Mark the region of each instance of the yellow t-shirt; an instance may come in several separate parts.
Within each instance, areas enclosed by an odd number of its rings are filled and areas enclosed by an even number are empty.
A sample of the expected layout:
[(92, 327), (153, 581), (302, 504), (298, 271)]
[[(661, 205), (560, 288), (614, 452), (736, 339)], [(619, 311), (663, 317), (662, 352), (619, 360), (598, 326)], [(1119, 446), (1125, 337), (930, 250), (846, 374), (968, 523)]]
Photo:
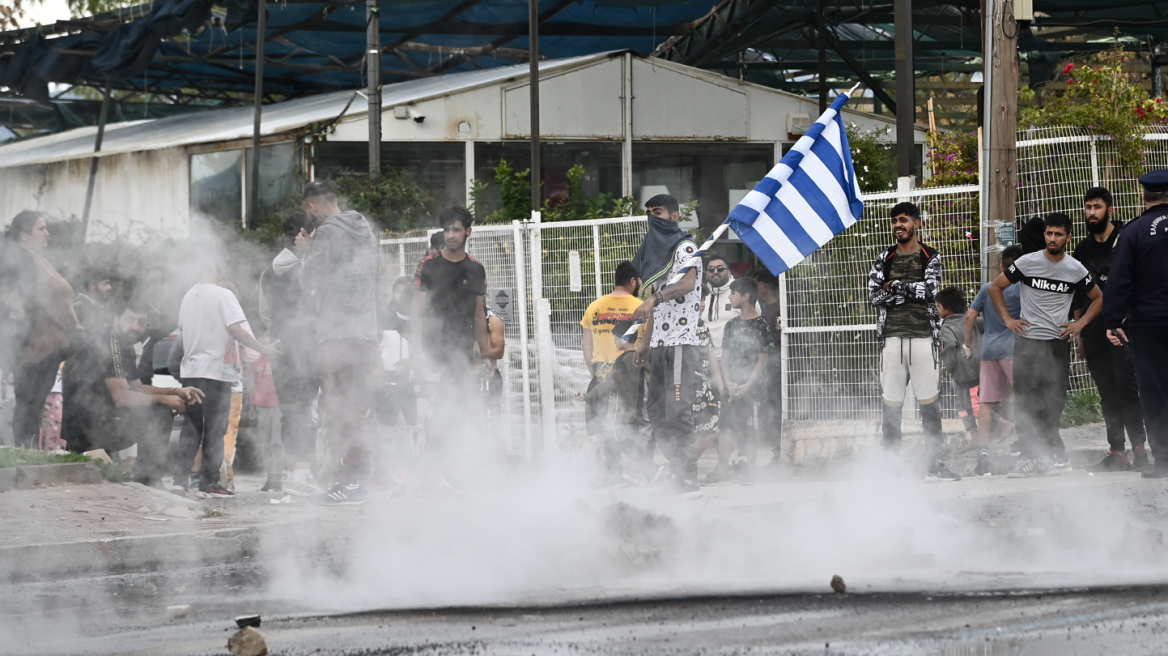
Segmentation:
[(620, 353), (615, 344), (612, 334), (612, 326), (619, 321), (632, 320), (633, 313), (643, 302), (633, 295), (620, 296), (605, 295), (592, 303), (587, 309), (580, 323), (585, 330), (592, 331), (593, 363), (610, 365), (619, 357)]

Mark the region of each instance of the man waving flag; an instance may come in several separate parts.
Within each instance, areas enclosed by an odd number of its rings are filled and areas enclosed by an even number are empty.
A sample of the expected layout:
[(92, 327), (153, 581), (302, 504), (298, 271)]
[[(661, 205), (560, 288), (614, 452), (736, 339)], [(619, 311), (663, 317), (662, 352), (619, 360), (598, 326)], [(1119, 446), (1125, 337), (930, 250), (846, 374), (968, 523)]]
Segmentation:
[(840, 112), (849, 99), (848, 94), (840, 94), (821, 117), (768, 174), (731, 212), (728, 218), (731, 227), (739, 237), (775, 276), (784, 273), (859, 219), (863, 209), (844, 124)]

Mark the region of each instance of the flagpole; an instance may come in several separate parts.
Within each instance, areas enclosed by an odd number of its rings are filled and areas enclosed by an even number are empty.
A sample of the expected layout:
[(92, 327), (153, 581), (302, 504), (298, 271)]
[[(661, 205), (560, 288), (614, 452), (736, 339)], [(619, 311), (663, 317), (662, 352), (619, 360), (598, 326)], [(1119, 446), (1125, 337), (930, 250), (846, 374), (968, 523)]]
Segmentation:
[[(724, 223), (719, 226), (710, 237), (693, 255), (682, 269), (669, 281), (668, 285), (672, 285), (681, 281), (692, 268), (701, 265), (702, 258), (714, 244), (725, 232), (730, 226), (731, 220), (728, 216)], [(640, 328), (644, 322), (638, 318), (620, 339), (626, 343), (634, 341)], [(845, 94), (850, 98), (862, 86), (862, 82), (858, 82)]]

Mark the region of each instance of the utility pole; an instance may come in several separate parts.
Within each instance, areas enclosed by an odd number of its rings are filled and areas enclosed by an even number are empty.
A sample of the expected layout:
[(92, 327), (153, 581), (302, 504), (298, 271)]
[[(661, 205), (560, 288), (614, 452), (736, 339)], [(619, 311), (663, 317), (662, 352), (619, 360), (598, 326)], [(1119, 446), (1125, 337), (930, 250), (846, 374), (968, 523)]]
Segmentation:
[(366, 0), (367, 12), (367, 88), (369, 144), (369, 175), (372, 180), (381, 174), (380, 152), (381, 136), (381, 84), (382, 86), (379, 0)]
[(1000, 255), (997, 247), (997, 223), (1015, 221), (1017, 193), (1016, 133), (1019, 79), (1019, 62), (1017, 45), (1018, 25), (1012, 12), (1007, 13), (1007, 0), (987, 0), (985, 61), (988, 92), (985, 96), (985, 123), (988, 129), (985, 141), (988, 152), (983, 169), (982, 220), (981, 236), (983, 280), (989, 280), (996, 275)]
[(247, 210), (244, 219), (244, 227), (254, 229), (258, 226), (259, 216), (258, 206), (260, 181), (261, 136), (264, 65), (266, 34), (266, 2), (262, 1), (258, 3), (257, 39), (255, 53), (255, 71), (253, 111), (253, 142), (249, 164), (250, 176), (247, 186)]
[(817, 30), (818, 65), (819, 116), (823, 114), (828, 106), (828, 87), (826, 57), (827, 42), (826, 35), (826, 21), (825, 16), (827, 5), (827, 0), (819, 0), (818, 5)]
[(541, 202), (540, 125), (539, 102), (539, 46), (538, 41), (539, 19), (539, 9), (538, 0), (529, 0), (529, 45), (530, 111), (531, 167), (531, 210), (535, 212), (540, 210)]
[(897, 173), (898, 177), (907, 177), (912, 175), (915, 156), (915, 90), (914, 67), (912, 0), (894, 0), (895, 63), (896, 81), (896, 109)]
[(100, 164), (100, 156), (108, 114), (111, 92), (111, 84), (108, 76), (104, 90), (95, 142), (94, 155), (92, 159), (83, 211), (81, 237), (82, 245), (86, 240), (92, 201), (95, 190), (96, 179)]

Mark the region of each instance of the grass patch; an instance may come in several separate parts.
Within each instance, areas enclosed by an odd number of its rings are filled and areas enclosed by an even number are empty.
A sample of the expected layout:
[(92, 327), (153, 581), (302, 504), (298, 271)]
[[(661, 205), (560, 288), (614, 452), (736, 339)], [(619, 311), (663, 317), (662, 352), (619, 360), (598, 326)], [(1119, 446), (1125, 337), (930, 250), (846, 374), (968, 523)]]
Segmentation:
[(1067, 402), (1061, 417), (1061, 424), (1064, 428), (1103, 421), (1100, 398), (1096, 392), (1080, 392), (1068, 394)]
[(67, 453), (63, 454), (24, 448), (0, 448), (0, 468), (7, 468), (25, 466), (69, 463), (92, 462), (97, 466), (107, 481), (119, 483), (128, 480), (118, 466), (75, 453)]

